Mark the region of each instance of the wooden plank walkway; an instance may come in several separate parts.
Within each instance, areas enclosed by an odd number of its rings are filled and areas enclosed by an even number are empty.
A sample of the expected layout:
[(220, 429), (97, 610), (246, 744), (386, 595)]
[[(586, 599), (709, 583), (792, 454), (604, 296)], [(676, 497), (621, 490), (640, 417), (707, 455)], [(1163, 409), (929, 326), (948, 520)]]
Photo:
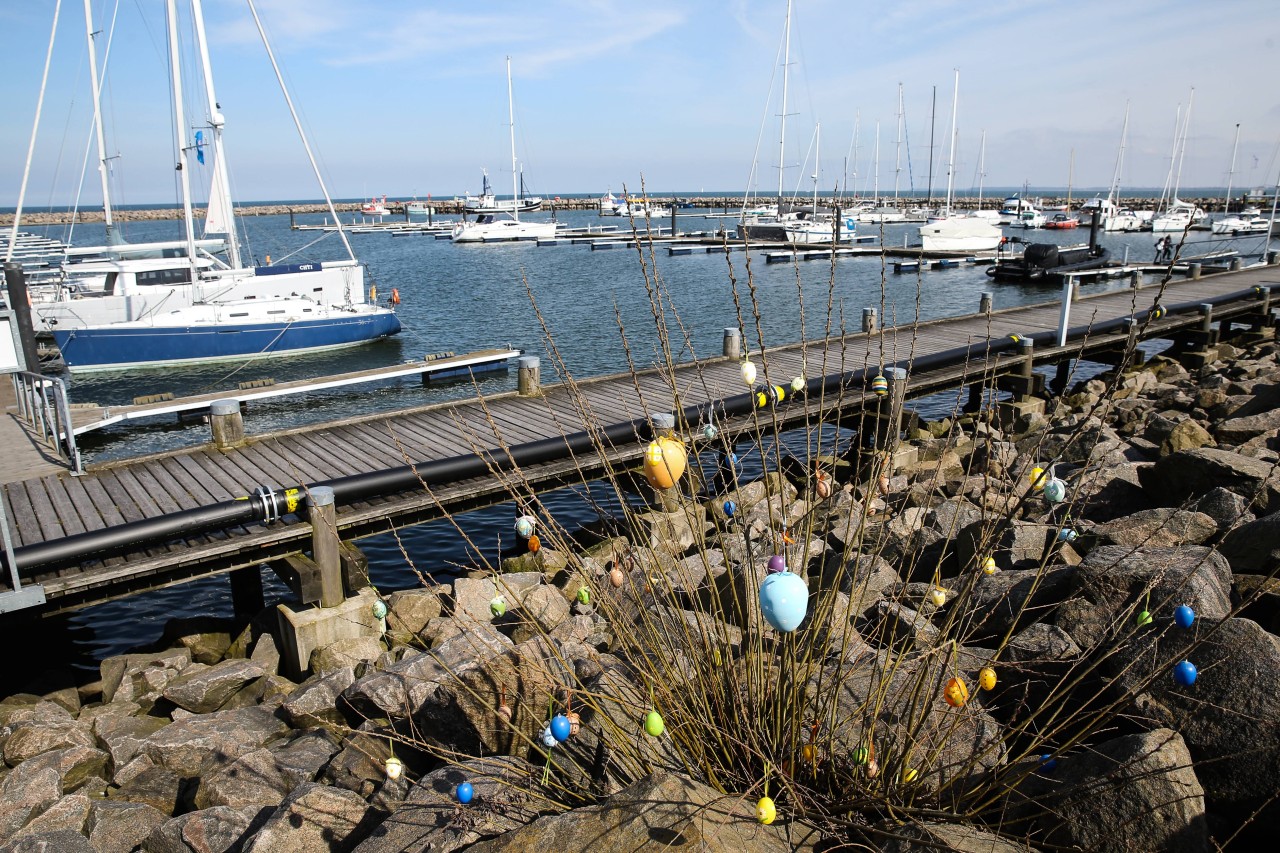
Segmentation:
[(16, 399), (12, 382), (8, 376), (0, 376), (0, 461), (0, 482), (7, 483), (54, 474), (67, 469), (66, 464), (53, 449), (45, 445), (41, 440), (38, 431), (34, 430), (18, 416)]
[[(3, 496), (19, 547), (245, 496), (259, 486), (290, 487), (574, 433), (592, 426), (645, 418), (649, 414), (743, 393), (737, 362), (714, 357), (664, 373), (621, 374), (546, 388), (544, 397), (523, 398), (511, 393), (347, 420), (256, 437), (245, 447), (223, 453), (207, 446), (106, 465), (80, 477), (45, 475), (13, 477), (4, 487)], [(290, 515), (281, 521), (204, 534), (75, 567), (36, 572), (30, 579), (42, 583), (53, 608), (71, 608), (216, 572), (257, 564), (306, 547), (310, 527)], [(877, 335), (857, 335), (785, 346), (754, 355), (762, 380), (785, 386), (798, 374), (813, 378), (941, 352), (992, 339), (1057, 328), (1060, 306), (1052, 303), (887, 329)], [(512, 498), (507, 476), (488, 476), (390, 496), (371, 498), (338, 508), (343, 537), (356, 537)], [(1161, 301), (1166, 305), (1198, 302), (1280, 280), (1280, 270), (1263, 268), (1170, 283)], [(1156, 286), (1089, 296), (1074, 304), (1072, 326), (1128, 316), (1151, 306)], [(601, 471), (605, 462), (594, 455), (523, 468), (520, 475), (537, 490), (583, 481)], [(976, 374), (977, 366), (949, 365), (912, 375), (912, 392), (934, 391)], [(814, 400), (769, 411), (781, 427), (800, 425), (823, 408), (830, 423), (832, 401)], [(638, 459), (644, 448), (636, 443), (608, 450), (609, 464)], [(1199, 317), (1183, 315), (1155, 323), (1157, 331), (1198, 325)], [(1258, 310), (1256, 299), (1215, 310), (1215, 317)], [(1098, 347), (1122, 339), (1119, 335), (1093, 335), (1090, 344)], [(844, 405), (859, 403), (862, 393), (845, 393)], [(749, 417), (723, 425), (728, 430), (749, 425)], [(1037, 355), (1051, 357), (1055, 348), (1038, 347)], [(1074, 353), (1079, 344), (1056, 351)]]

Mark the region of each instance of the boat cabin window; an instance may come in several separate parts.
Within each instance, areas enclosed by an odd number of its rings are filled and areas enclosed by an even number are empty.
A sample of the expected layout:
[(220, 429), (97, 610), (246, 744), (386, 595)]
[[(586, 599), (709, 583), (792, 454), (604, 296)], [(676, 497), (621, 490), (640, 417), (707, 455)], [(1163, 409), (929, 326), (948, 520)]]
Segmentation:
[(168, 286), (182, 284), (189, 284), (191, 280), (190, 269), (186, 267), (181, 268), (163, 269), (136, 272), (135, 277), (136, 283), (140, 286)]
[(476, 220), (477, 224), (485, 224), (493, 222), (494, 220), (492, 216), (487, 214), (483, 214), (478, 216)]

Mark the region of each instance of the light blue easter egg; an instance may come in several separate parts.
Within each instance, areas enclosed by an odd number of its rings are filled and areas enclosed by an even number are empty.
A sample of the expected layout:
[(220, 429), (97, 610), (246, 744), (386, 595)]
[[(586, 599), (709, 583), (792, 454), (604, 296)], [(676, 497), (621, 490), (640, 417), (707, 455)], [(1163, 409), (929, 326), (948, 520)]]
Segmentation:
[(1064, 500), (1066, 496), (1066, 482), (1056, 478), (1051, 478), (1044, 486), (1043, 493), (1046, 500), (1051, 503), (1058, 503)]
[(766, 621), (775, 629), (781, 632), (794, 631), (803, 620), (807, 612), (808, 600), (808, 587), (798, 575), (787, 571), (770, 574), (761, 585), (759, 595), (762, 613)]
[(714, 440), (718, 434), (718, 429), (714, 424), (708, 423), (703, 428), (703, 437), (709, 441)]

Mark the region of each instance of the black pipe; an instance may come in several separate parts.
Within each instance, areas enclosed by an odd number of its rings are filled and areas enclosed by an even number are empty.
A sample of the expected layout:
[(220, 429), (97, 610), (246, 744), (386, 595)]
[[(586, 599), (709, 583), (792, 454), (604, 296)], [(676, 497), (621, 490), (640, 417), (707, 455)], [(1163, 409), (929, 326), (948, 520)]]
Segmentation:
[[(497, 449), (350, 476), (293, 487), (303, 493), (317, 485), (334, 488), (336, 502), (347, 503), (369, 497), (407, 491), (423, 484), (435, 485), (547, 462), (594, 451), (597, 443), (614, 446), (648, 440), (653, 434), (648, 419), (636, 419), (586, 431), (511, 446), (506, 452)], [(18, 571), (59, 564), (73, 564), (103, 554), (274, 518), (306, 507), (290, 509), (287, 490), (263, 490), (254, 495), (14, 549)], [(1020, 336), (1006, 336), (890, 364), (919, 372), (991, 355), (1018, 347)], [(686, 424), (702, 424), (749, 413), (758, 407), (755, 390), (683, 408), (679, 420)], [(868, 372), (880, 370), (878, 366), (808, 380), (802, 392), (789, 399), (836, 395), (865, 385)], [(1069, 329), (1069, 337), (1104, 334), (1124, 327), (1131, 320), (1145, 322), (1156, 308), (1135, 315)], [(1215, 305), (1240, 300), (1259, 293), (1256, 287), (1213, 298), (1160, 307), (1161, 315), (1197, 311), (1204, 302)], [(1057, 332), (1051, 330), (1024, 336), (1039, 345), (1056, 345)]]

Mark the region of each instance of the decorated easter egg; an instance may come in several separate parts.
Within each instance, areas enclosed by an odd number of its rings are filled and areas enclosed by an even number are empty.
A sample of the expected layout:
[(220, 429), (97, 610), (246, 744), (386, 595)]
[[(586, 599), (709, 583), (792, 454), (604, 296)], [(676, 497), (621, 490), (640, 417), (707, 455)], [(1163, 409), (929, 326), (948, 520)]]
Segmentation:
[(463, 805), (470, 803), (473, 799), (474, 793), (473, 785), (469, 782), (463, 782), (458, 785), (455, 792), (456, 799)]
[(768, 571), (772, 573), (779, 573), (787, 570), (785, 558), (781, 555), (774, 555), (769, 558), (768, 565)]
[(1043, 488), (1043, 493), (1046, 500), (1051, 503), (1059, 503), (1065, 499), (1067, 491), (1066, 483), (1058, 478), (1050, 478)]
[(816, 478), (815, 487), (815, 493), (821, 499), (825, 499), (831, 496), (832, 490), (831, 482), (829, 477), (823, 473), (819, 472)]
[(552, 731), (550, 723), (548, 723), (541, 732), (540, 739), (543, 745), (548, 748), (556, 746), (559, 742)]
[(993, 689), (997, 683), (997, 675), (993, 667), (985, 667), (980, 670), (979, 677), (979, 684), (981, 689), (989, 691)]
[(1196, 666), (1188, 660), (1184, 660), (1175, 665), (1173, 673), (1175, 682), (1179, 685), (1185, 687), (1193, 686), (1198, 676), (1198, 670)]
[(552, 719), (549, 725), (549, 729), (556, 740), (560, 742), (564, 742), (569, 738), (571, 731), (571, 726), (570, 722), (566, 716), (561, 714), (557, 714)]
[(769, 825), (773, 823), (776, 818), (776, 807), (774, 802), (770, 797), (764, 796), (757, 802), (756, 811), (756, 815), (758, 822), (764, 825)]
[(499, 595), (490, 600), (489, 607), (492, 614), (495, 618), (501, 618), (507, 611), (508, 606), (503, 596)]
[(1029, 474), (1029, 480), (1033, 489), (1038, 491), (1044, 488), (1046, 482), (1045, 471), (1043, 468), (1037, 466), (1032, 468)]
[(790, 387), (793, 394), (799, 394), (805, 389), (806, 383), (805, 377), (802, 374), (793, 378), (790, 384)]
[(946, 602), (946, 590), (936, 585), (929, 593), (931, 602), (937, 607), (943, 606)]
[(762, 386), (754, 391), (754, 397), (756, 408), (764, 408), (769, 404), (770, 399), (765, 389)]
[(403, 769), (403, 764), (401, 760), (394, 756), (389, 756), (384, 763), (384, 769), (386, 774), (389, 779), (394, 780), (398, 779), (402, 775)]
[(982, 569), (985, 574), (990, 575), (994, 574), (998, 569), (996, 562), (993, 557), (989, 556), (985, 558), (982, 564)]
[(869, 750), (866, 746), (861, 746), (853, 749), (851, 756), (854, 764), (859, 766), (867, 764), (870, 757)]
[(1057, 539), (1061, 542), (1070, 543), (1078, 539), (1079, 534), (1073, 528), (1063, 528), (1059, 531)]
[(533, 517), (526, 515), (522, 515), (515, 520), (515, 531), (520, 538), (527, 539), (532, 535), (535, 527), (536, 521)]
[(570, 728), (569, 731), (570, 736), (575, 736), (579, 733), (581, 724), (581, 716), (576, 712), (570, 711), (565, 715), (568, 720)]
[(714, 424), (710, 423), (703, 426), (702, 432), (703, 438), (709, 441), (713, 440), (718, 436), (719, 430)]
[(961, 679), (953, 677), (947, 683), (944, 689), (944, 698), (948, 705), (958, 708), (963, 708), (969, 699), (969, 691), (965, 682)]
[(731, 518), (735, 515), (737, 507), (735, 502), (731, 500), (726, 500), (723, 505), (723, 510), (726, 517)]
[(372, 613), (375, 619), (383, 619), (387, 614), (388, 610), (386, 602), (381, 599), (377, 599), (371, 606)]
[(871, 387), (874, 394), (878, 396), (885, 396), (888, 392), (888, 380), (882, 375), (878, 375), (872, 380)]
[(870, 758), (866, 766), (866, 772), (868, 777), (873, 779), (877, 777), (879, 773), (879, 768), (878, 761), (874, 758)]
[(803, 620), (807, 612), (808, 600), (808, 587), (798, 575), (787, 571), (770, 574), (760, 586), (759, 597), (762, 613), (765, 619), (774, 629), (784, 633), (794, 631)]
[(513, 712), (510, 706), (504, 701), (499, 706), (496, 711), (497, 716), (502, 719), (504, 723), (510, 723), (512, 718)]
[(1175, 609), (1174, 616), (1175, 621), (1178, 626), (1184, 629), (1191, 628), (1195, 620), (1195, 612), (1190, 606), (1184, 605), (1180, 605)]
[(576, 597), (578, 602), (584, 605), (588, 605), (590, 602), (590, 594), (589, 590), (586, 586), (582, 586), (578, 590)]
[(615, 566), (609, 573), (609, 579), (612, 586), (619, 589), (623, 584), (625, 580), (625, 574), (619, 567)]
[(802, 748), (802, 756), (805, 761), (810, 763), (816, 761), (818, 753), (817, 748), (814, 744), (805, 744)]
[(754, 384), (757, 374), (757, 370), (754, 364), (749, 360), (743, 360), (740, 367), (741, 377), (744, 383), (750, 386)]
[(663, 719), (659, 712), (655, 710), (651, 710), (645, 717), (644, 722), (644, 731), (651, 736), (656, 737), (661, 736), (665, 729), (665, 724)]
[(528, 537), (527, 546), (530, 553), (537, 553), (541, 547), (541, 542), (539, 537), (535, 534)]
[(660, 489), (671, 488), (680, 478), (686, 469), (687, 455), (683, 446), (678, 440), (663, 435), (650, 443), (645, 453), (643, 469), (646, 478), (652, 487)]
[(1143, 609), (1137, 616), (1137, 626), (1142, 627), (1152, 623), (1152, 617), (1148, 610)]

